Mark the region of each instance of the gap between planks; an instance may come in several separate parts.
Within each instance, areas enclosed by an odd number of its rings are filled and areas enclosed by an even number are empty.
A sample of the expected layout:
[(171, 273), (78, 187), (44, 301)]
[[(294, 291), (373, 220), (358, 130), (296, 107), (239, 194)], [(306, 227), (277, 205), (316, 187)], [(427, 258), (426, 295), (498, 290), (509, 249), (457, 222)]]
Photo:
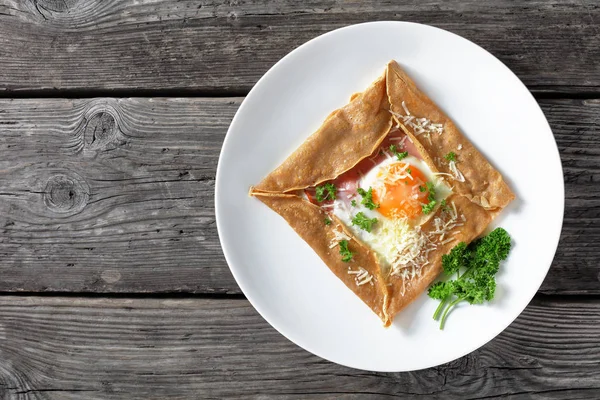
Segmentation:
[[(11, 91), (0, 91), (0, 99), (42, 99), (49, 98), (72, 99), (111, 98), (135, 98), (156, 97), (191, 98), (221, 98), (244, 97), (248, 95), (249, 91), (244, 89), (232, 90), (199, 90), (188, 88), (171, 88), (169, 89), (102, 89), (98, 90), (62, 89), (23, 90)], [(557, 99), (572, 99), (579, 100), (600, 99), (600, 87), (582, 87), (576, 86), (555, 88), (551, 86), (527, 87), (536, 100)]]

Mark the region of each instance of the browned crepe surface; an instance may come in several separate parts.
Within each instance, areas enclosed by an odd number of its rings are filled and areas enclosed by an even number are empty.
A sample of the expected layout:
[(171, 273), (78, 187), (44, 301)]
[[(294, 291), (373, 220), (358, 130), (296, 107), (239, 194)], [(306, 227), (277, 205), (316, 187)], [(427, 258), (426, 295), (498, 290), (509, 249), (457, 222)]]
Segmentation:
[(514, 195), (499, 173), (458, 129), (454, 123), (422, 92), (417, 88), (415, 84), (398, 65), (394, 60), (388, 64), (387, 73), (387, 89), (392, 111), (398, 114), (406, 115), (402, 104), (403, 100), (411, 115), (421, 118), (427, 118), (433, 123), (439, 123), (443, 125), (443, 131), (441, 135), (434, 133), (429, 135), (429, 139), (423, 134), (417, 136), (411, 127), (405, 125), (398, 121), (403, 129), (417, 147), (424, 160), (432, 170), (447, 173), (452, 173), (444, 157), (449, 153), (454, 151), (457, 155), (457, 166), (465, 178), (465, 182), (453, 181), (449, 182), (454, 186), (453, 191), (466, 197), (485, 208), (491, 210), (505, 207), (508, 203), (514, 199)]
[[(310, 245), (313, 249), (337, 277), (372, 309), (383, 321), (387, 322), (388, 318), (384, 312), (384, 305), (387, 301), (388, 295), (388, 288), (379, 268), (374, 252), (355, 238), (349, 240), (349, 249), (355, 254), (351, 262), (342, 262), (338, 246), (330, 248), (331, 241), (335, 239), (334, 230), (342, 231), (352, 238), (351, 234), (336, 217), (330, 225), (323, 223), (328, 216), (321, 208), (295, 195), (260, 195), (259, 199), (273, 210), (282, 216), (306, 243)], [(373, 276), (373, 284), (367, 283), (360, 286), (356, 284), (354, 275), (348, 273), (349, 269), (356, 270), (361, 266)]]
[[(443, 254), (448, 254), (452, 248), (461, 242), (469, 243), (483, 232), (493, 218), (493, 212), (488, 211), (475, 204), (465, 197), (457, 194), (452, 194), (446, 200), (448, 204), (455, 204), (458, 215), (465, 215), (466, 221), (459, 221), (465, 225), (451, 229), (445, 237), (455, 239), (445, 244), (437, 244), (438, 248), (430, 253), (428, 258), (429, 264), (423, 267), (419, 279), (411, 279), (404, 282), (403, 277), (391, 275), (388, 280), (391, 285), (391, 302), (388, 312), (392, 317), (413, 301), (417, 297), (435, 280), (442, 270), (441, 259)], [(434, 218), (441, 215), (441, 209), (438, 209), (434, 217), (430, 219), (420, 228), (426, 233), (434, 230), (433, 225)]]
[(362, 93), (355, 94), (347, 105), (331, 113), (319, 129), (313, 134), (275, 170), (254, 187), (255, 191), (271, 192), (285, 192), (317, 185), (322, 182), (333, 179), (354, 166), (361, 160), (370, 155), (386, 136), (392, 125), (392, 118), (388, 111), (389, 107), (386, 91), (386, 79), (384, 74)]
[[(454, 124), (414, 83), (400, 68), (395, 61), (388, 63), (387, 72), (363, 92), (352, 96), (349, 104), (330, 114), (321, 127), (275, 170), (256, 186), (250, 189), (250, 193), (282, 216), (299, 235), (312, 247), (334, 274), (379, 316), (387, 327), (395, 314), (405, 307), (424, 291), (441, 272), (441, 257), (461, 241), (469, 243), (483, 232), (495, 215), (515, 197), (500, 175), (461, 133)], [(415, 134), (409, 126), (400, 125), (416, 146), (424, 160), (434, 172), (452, 173), (443, 157), (451, 151), (457, 154), (457, 165), (465, 178), (465, 182), (445, 179), (453, 188), (453, 193), (446, 201), (455, 205), (458, 213), (466, 218), (463, 226), (455, 227), (447, 236), (456, 239), (438, 247), (428, 255), (428, 263), (417, 277), (404, 281), (402, 277), (390, 275), (388, 271), (382, 271), (373, 250), (361, 242), (334, 216), (331, 226), (324, 223), (327, 214), (319, 207), (301, 198), (295, 191), (316, 185), (332, 179), (349, 170), (364, 158), (372, 155), (391, 129), (393, 119), (387, 109), (404, 116), (403, 100), (413, 116), (428, 118), (433, 123), (443, 123), (443, 135), (431, 134), (429, 140)], [(342, 230), (350, 237), (349, 248), (354, 254), (353, 261), (342, 262), (338, 246), (329, 247), (335, 240), (334, 230)], [(373, 284), (356, 285), (355, 275), (348, 274), (348, 268), (355, 269), (360, 266), (373, 275)], [(432, 231), (434, 218), (442, 215), (440, 208), (421, 228), (426, 233)]]

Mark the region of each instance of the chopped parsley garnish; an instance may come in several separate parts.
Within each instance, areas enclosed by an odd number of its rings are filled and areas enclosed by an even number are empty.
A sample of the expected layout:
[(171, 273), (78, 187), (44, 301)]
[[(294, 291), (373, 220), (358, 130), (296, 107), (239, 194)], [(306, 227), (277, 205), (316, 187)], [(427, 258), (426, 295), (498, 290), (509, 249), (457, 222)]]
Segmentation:
[(431, 182), (426, 182), (425, 187), (420, 186), (420, 192), (429, 191), (427, 199), (428, 200), (428, 204), (422, 205), (422, 210), (423, 214), (428, 214), (432, 212), (435, 207), (437, 203), (435, 199), (436, 190), (434, 184)]
[(446, 199), (442, 200), (440, 204), (442, 208), (443, 211), (450, 211), (450, 207), (447, 204), (446, 200), (444, 200)]
[(449, 152), (446, 156), (445, 154), (445, 159), (449, 161), (456, 161), (456, 153), (452, 152)]
[(442, 256), (442, 266), (445, 274), (449, 276), (456, 274), (456, 279), (436, 283), (431, 286), (428, 292), (429, 297), (442, 301), (432, 317), (436, 320), (440, 319), (440, 330), (443, 328), (450, 311), (460, 302), (466, 301), (470, 304), (479, 304), (494, 299), (496, 286), (495, 275), (499, 271), (500, 262), (507, 257), (511, 247), (511, 238), (503, 228), (497, 228), (488, 235), (473, 242), (467, 246), (463, 241), (454, 247), (449, 254)]
[(357, 191), (362, 197), (362, 199), (361, 204), (362, 204), (367, 208), (371, 210), (378, 208), (379, 208), (379, 204), (375, 204), (373, 201), (372, 197), (373, 193), (372, 192), (372, 188), (370, 187), (367, 192), (363, 188), (358, 188)]
[(347, 262), (349, 262), (353, 257), (353, 253), (349, 250), (348, 245), (348, 241), (346, 240), (342, 240), (338, 243), (340, 248), (339, 252), (342, 257), (342, 261)]
[(356, 200), (352, 200), (351, 202), (351, 206), (356, 207), (357, 205)]
[(408, 152), (407, 151), (401, 152), (399, 152), (397, 147), (396, 146), (392, 144), (393, 145), (390, 145), (389, 149), (397, 158), (400, 161), (407, 157), (408, 156)]
[(330, 226), (332, 222), (331, 219), (330, 219), (326, 217), (324, 220), (325, 225), (329, 226), (329, 224)]
[(426, 188), (429, 193), (428, 198), (429, 201), (431, 201), (435, 199), (436, 191), (434, 184), (431, 182), (426, 182)]
[(408, 174), (412, 174), (412, 170), (410, 168), (406, 168), (408, 169), (406, 170)]
[(327, 183), (323, 185), (321, 185), (316, 187), (316, 198), (318, 202), (322, 202), (328, 200), (335, 200), (336, 198), (336, 186), (331, 183)]
[(368, 232), (371, 232), (373, 225), (377, 223), (379, 219), (375, 218), (369, 219), (363, 212), (359, 212), (354, 216), (352, 220), (352, 224), (358, 226), (362, 229)]
[(435, 207), (437, 203), (435, 200), (431, 200), (428, 204), (422, 205), (422, 210), (423, 214), (429, 214)]

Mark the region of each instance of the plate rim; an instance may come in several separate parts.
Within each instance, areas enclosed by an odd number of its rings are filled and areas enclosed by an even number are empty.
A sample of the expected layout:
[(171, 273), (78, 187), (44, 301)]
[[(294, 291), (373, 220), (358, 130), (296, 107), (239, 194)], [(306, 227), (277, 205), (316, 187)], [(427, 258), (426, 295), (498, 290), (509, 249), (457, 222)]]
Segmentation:
[[(267, 70), (253, 86), (243, 100), (231, 121), (221, 147), (216, 172), (214, 193), (216, 224), (220, 244), (229, 269), (245, 297), (262, 318), (281, 335), (302, 349), (330, 362), (347, 367), (359, 370), (378, 372), (404, 372), (424, 370), (451, 362), (472, 353), (487, 344), (510, 326), (524, 311), (538, 292), (546, 277), (551, 267), (557, 251), (564, 223), (565, 198), (564, 179), (564, 172), (556, 139), (546, 116), (535, 98), (527, 87), (515, 73), (498, 58), (480, 45), (453, 32), (431, 25), (407, 21), (384, 20), (386, 21), (372, 21), (348, 25), (326, 32), (307, 41), (290, 51)], [(458, 356), (445, 357), (443, 361), (432, 365), (409, 369), (387, 368), (365, 368), (347, 363), (334, 360), (311, 348), (300, 340), (291, 332), (284, 332), (266, 316), (266, 312), (262, 310), (248, 293), (248, 288), (239, 277), (236, 272), (236, 268), (232, 266), (222, 235), (222, 219), (219, 204), (219, 192), (221, 177), (223, 155), (231, 138), (230, 133), (235, 125), (253, 92), (283, 63), (294, 53), (316, 41), (343, 30), (357, 29), (366, 25), (410, 25), (428, 29), (440, 31), (475, 46), (497, 61), (499, 65), (515, 78), (526, 91), (530, 98), (537, 106), (543, 118), (548, 131), (554, 144), (553, 149), (562, 177), (559, 181), (561, 196), (559, 201), (560, 215), (557, 220), (558, 230), (553, 242), (554, 246), (551, 257), (537, 288), (516, 314), (499, 330), (494, 332), (488, 339), (469, 347)]]

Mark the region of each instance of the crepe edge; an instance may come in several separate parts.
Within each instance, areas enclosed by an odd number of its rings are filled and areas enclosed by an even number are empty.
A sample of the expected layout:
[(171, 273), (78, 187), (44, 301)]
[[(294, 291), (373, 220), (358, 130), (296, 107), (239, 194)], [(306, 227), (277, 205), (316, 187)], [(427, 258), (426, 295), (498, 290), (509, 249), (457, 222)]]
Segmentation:
[[(373, 153), (389, 133), (393, 125), (392, 116), (389, 112), (389, 106), (387, 93), (386, 76), (387, 71), (385, 71), (362, 92), (354, 93), (347, 104), (329, 114), (319, 128), (310, 136), (274, 170), (259, 182), (254, 188), (255, 192), (268, 193), (287, 193), (318, 185), (332, 179), (353, 168), (361, 161)], [(342, 130), (336, 124), (343, 126), (349, 122), (351, 127), (346, 127), (345, 131), (352, 131), (352, 127), (363, 127), (368, 124), (363, 121), (354, 121), (348, 122), (345, 113), (362, 103), (366, 103), (369, 107), (369, 102), (374, 102), (376, 107), (370, 121), (373, 127), (371, 146), (363, 151), (352, 151), (350, 158), (339, 149), (356, 145), (356, 138), (346, 134), (337, 145), (338, 154), (329, 147), (323, 148), (331, 165), (336, 164), (334, 168), (316, 179), (312, 177), (301, 177), (302, 173), (298, 171), (297, 165), (303, 165), (310, 164), (319, 165), (314, 150), (313, 142), (317, 142), (337, 134)], [(331, 158), (337, 158), (344, 158), (343, 167), (336, 169), (338, 163), (331, 162)], [(305, 181), (298, 185), (297, 180)], [(363, 137), (361, 141), (366, 141)]]
[[(419, 102), (418, 106), (427, 110), (427, 115), (433, 115), (432, 123), (443, 121), (444, 132), (440, 137), (436, 134), (431, 136), (432, 145), (427, 145), (421, 137), (416, 135), (395, 115), (393, 117), (396, 122), (409, 137), (418, 150), (429, 167), (435, 172), (450, 172), (445, 166), (436, 164), (431, 150), (438, 147), (437, 158), (443, 159), (444, 155), (456, 148), (452, 144), (460, 144), (462, 148), (461, 152), (468, 155), (469, 162), (461, 166), (463, 175), (472, 176), (468, 184), (456, 181), (453, 182), (457, 192), (487, 210), (500, 210), (506, 207), (516, 197), (501, 174), (457, 127), (454, 123), (426, 94), (422, 92), (395, 60), (391, 60), (387, 65), (386, 72), (386, 88), (391, 109), (394, 113), (403, 112), (402, 104), (398, 104), (398, 99), (393, 98), (392, 88), (395, 81), (394, 77), (398, 78), (410, 92)], [(477, 193), (473, 193), (472, 188), (482, 188)]]
[[(286, 220), (288, 224), (313, 250), (327, 266), (332, 273), (340, 280), (376, 314), (382, 321), (384, 326), (390, 326), (391, 318), (388, 312), (391, 297), (388, 286), (374, 252), (351, 233), (343, 223), (335, 216), (330, 216), (319, 207), (294, 194), (278, 194), (254, 192), (254, 196)], [(345, 263), (341, 260), (338, 246), (330, 247), (330, 243), (335, 239), (334, 230), (340, 230), (349, 237), (349, 249), (356, 255), (351, 262)], [(373, 276), (374, 284), (369, 283), (359, 286), (353, 276), (348, 273), (348, 268), (357, 268), (362, 267)], [(324, 218), (331, 218), (332, 224), (327, 226), (324, 222)]]

